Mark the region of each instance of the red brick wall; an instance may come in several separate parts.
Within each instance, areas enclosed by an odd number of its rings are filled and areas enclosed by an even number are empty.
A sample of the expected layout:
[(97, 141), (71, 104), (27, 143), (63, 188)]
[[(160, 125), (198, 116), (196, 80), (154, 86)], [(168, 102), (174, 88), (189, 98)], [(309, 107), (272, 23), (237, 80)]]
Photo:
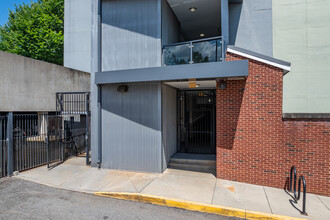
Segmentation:
[(283, 120), (284, 126), (284, 151), (282, 155), (283, 159), (286, 163), (295, 165), (299, 174), (304, 176), (306, 178), (307, 190), (314, 193), (330, 196), (330, 120), (327, 121), (303, 119), (298, 120), (290, 119)]
[[(329, 122), (324, 122), (320, 123), (316, 122), (317, 126), (304, 127), (304, 122), (282, 122), (282, 96), (283, 74), (282, 70), (250, 59), (249, 64), (249, 77), (245, 80), (227, 80), (227, 88), (223, 90), (217, 89), (217, 176), (220, 178), (261, 185), (283, 188), (291, 166), (296, 164), (299, 175), (302, 171), (310, 173), (304, 173), (308, 186), (309, 191), (329, 196), (329, 159), (324, 159), (330, 157), (329, 148), (329, 134), (322, 132), (328, 132), (323, 129), (329, 127)], [(247, 59), (236, 55), (227, 53), (227, 61), (234, 60)], [(301, 131), (300, 136), (293, 134), (297, 127), (300, 127)], [(319, 174), (315, 169), (322, 170)], [(313, 180), (316, 175), (319, 180)], [(319, 185), (323, 181), (321, 190)], [(303, 146), (300, 142), (304, 142)], [(322, 139), (320, 142), (318, 138)]]

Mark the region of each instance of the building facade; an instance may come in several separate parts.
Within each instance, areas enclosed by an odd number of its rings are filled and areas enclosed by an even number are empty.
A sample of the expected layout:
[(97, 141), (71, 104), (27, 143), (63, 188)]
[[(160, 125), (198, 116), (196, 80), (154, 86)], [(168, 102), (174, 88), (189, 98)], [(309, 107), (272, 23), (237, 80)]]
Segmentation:
[[(316, 121), (308, 115), (301, 121), (301, 115), (290, 114), (291, 119), (283, 118), (283, 76), (290, 75), (291, 63), (272, 58), (274, 49), (273, 1), (214, 0), (187, 2), (172, 0), (94, 0), (66, 0), (65, 5), (65, 65), (74, 68), (91, 72), (92, 114), (92, 165), (104, 168), (153, 172), (163, 172), (169, 165), (171, 157), (177, 153), (190, 154), (216, 155), (216, 176), (222, 178), (282, 188), (293, 164), (306, 175), (314, 176), (309, 181), (311, 192), (329, 195), (330, 180), (327, 176), (329, 165), (329, 123), (324, 114), (317, 115), (324, 118)], [(301, 132), (293, 134), (300, 127)], [(315, 173), (314, 165), (319, 170)]]

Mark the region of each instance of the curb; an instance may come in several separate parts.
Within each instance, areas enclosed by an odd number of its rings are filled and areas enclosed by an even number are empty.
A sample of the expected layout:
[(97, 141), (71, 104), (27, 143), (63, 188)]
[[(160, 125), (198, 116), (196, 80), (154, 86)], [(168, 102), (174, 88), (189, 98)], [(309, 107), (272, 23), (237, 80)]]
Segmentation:
[(119, 199), (146, 203), (164, 206), (169, 207), (173, 207), (193, 211), (222, 215), (223, 216), (228, 216), (246, 219), (256, 220), (257, 219), (280, 220), (302, 220), (302, 218), (298, 218), (292, 217), (273, 214), (259, 212), (242, 209), (213, 205), (194, 202), (182, 200), (168, 198), (150, 195), (138, 193), (133, 193), (111, 192), (95, 192), (94, 195)]

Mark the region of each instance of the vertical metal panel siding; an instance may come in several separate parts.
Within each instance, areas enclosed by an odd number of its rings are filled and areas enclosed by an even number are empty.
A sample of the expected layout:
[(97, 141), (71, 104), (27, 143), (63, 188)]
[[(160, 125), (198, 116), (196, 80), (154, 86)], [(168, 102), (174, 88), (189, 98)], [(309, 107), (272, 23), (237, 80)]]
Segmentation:
[(91, 16), (91, 12), (92, 0), (65, 0), (64, 14), (65, 12), (64, 21), (64, 66), (67, 67), (87, 72), (90, 72), (91, 68)]
[(229, 4), (229, 38), (230, 36), (229, 43), (230, 45), (234, 45), (266, 55), (273, 56), (273, 27), (272, 4), (272, 0), (251, 0), (249, 1), (245, 1), (241, 4)]
[(167, 167), (170, 159), (177, 151), (177, 102), (176, 100), (177, 94), (175, 89), (166, 85), (162, 85), (162, 133), (163, 167), (164, 171)]
[(167, 0), (162, 0), (162, 45), (166, 45), (171, 43), (175, 43), (180, 41), (180, 24), (177, 18), (168, 3)]
[(160, 0), (104, 0), (102, 7), (102, 65), (103, 71), (117, 70), (122, 69), (129, 69), (160, 66), (161, 64), (161, 9)]
[(158, 83), (146, 83), (142, 84), (128, 84), (128, 92), (122, 93), (117, 91), (117, 85), (105, 85), (102, 89), (103, 92), (102, 97), (103, 106), (102, 115), (102, 167), (104, 168), (153, 172), (161, 172), (161, 85)]

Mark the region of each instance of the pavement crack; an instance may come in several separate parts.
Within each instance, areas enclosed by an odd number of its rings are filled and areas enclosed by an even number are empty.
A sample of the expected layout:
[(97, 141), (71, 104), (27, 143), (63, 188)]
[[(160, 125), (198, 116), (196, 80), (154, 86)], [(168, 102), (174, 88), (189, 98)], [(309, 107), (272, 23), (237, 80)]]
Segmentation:
[(214, 197), (217, 183), (218, 179), (216, 179), (214, 187), (213, 192), (211, 203), (212, 205), (213, 203)]
[(158, 176), (154, 178), (147, 184), (145, 184), (147, 185), (143, 187), (139, 193), (143, 193), (141, 192), (152, 183), (155, 179), (159, 178), (159, 176)]
[(263, 188), (264, 192), (269, 206), (271, 212), (273, 215), (273, 213), (269, 200), (264, 186)]
[(128, 176), (130, 175), (126, 173), (126, 174), (128, 177), (131, 183), (135, 189), (138, 194), (139, 192), (138, 190), (132, 181), (130, 176)]
[(329, 207), (320, 199), (318, 195), (316, 195), (316, 196), (326, 208), (330, 211), (330, 207)]

